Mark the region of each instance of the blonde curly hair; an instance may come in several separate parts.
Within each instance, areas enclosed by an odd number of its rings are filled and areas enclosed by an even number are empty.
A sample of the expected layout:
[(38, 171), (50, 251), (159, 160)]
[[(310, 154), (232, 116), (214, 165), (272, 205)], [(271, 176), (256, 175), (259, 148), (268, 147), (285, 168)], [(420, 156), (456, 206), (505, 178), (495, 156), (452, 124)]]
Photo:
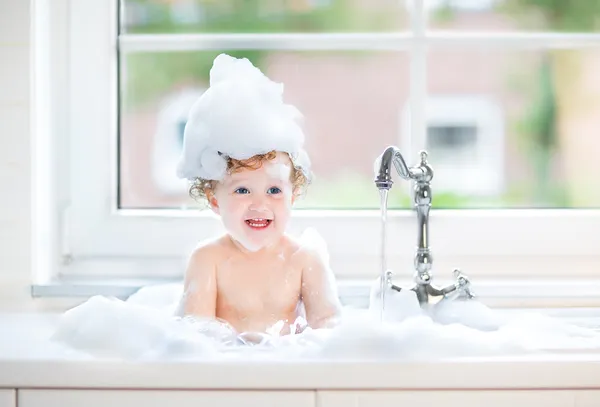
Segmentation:
[[(277, 156), (277, 151), (271, 151), (265, 154), (259, 154), (245, 160), (239, 160), (227, 157), (227, 173), (230, 174), (236, 173), (245, 169), (256, 170), (262, 167), (264, 162), (274, 160)], [(201, 178), (196, 178), (191, 184), (189, 190), (190, 197), (197, 201), (208, 201), (218, 183), (216, 180), (209, 180)], [(293, 167), (290, 176), (293, 188), (293, 193), (296, 197), (302, 195), (309, 183), (309, 179), (305, 175), (301, 169)]]

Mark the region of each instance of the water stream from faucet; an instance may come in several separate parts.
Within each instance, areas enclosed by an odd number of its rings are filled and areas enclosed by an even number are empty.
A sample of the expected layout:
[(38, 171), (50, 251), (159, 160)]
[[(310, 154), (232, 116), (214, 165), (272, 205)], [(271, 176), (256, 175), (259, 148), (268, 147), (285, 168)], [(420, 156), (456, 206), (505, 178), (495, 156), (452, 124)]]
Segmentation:
[(380, 293), (381, 299), (380, 318), (383, 323), (385, 307), (385, 295), (387, 288), (387, 216), (388, 189), (380, 189), (381, 226), (381, 253), (380, 257), (381, 261)]

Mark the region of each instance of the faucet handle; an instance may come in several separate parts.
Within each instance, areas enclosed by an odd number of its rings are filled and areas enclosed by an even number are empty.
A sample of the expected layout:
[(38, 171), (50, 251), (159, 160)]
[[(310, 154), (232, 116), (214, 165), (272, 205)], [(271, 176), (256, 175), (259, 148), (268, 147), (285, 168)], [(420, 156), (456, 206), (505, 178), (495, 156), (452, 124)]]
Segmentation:
[(456, 281), (455, 285), (458, 296), (464, 298), (471, 299), (475, 297), (471, 289), (471, 284), (470, 280), (467, 275), (463, 274), (460, 269), (456, 268), (453, 270), (453, 274)]
[(387, 270), (386, 275), (386, 284), (385, 284), (388, 289), (394, 290), (399, 292), (403, 289), (401, 287), (394, 284), (393, 281), (393, 273), (391, 270)]
[(410, 168), (411, 178), (421, 183), (427, 183), (431, 182), (434, 174), (433, 169), (428, 162), (428, 152), (422, 149), (419, 153), (420, 160), (418, 166)]

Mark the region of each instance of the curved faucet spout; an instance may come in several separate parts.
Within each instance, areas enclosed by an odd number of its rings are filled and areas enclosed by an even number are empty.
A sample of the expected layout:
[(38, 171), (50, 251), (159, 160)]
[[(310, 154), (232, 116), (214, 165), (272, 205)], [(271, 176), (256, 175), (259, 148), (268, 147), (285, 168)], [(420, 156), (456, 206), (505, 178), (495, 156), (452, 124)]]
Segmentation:
[(391, 173), (392, 164), (400, 177), (406, 180), (414, 180), (418, 182), (429, 182), (433, 176), (433, 171), (427, 163), (427, 154), (424, 150), (420, 152), (421, 161), (419, 166), (413, 167), (408, 166), (398, 148), (394, 146), (388, 146), (375, 162), (375, 171), (376, 175), (375, 182), (376, 186), (380, 189), (390, 189), (393, 183)]
[(393, 183), (391, 173), (392, 163), (400, 176), (404, 179), (408, 180), (411, 178), (410, 174), (410, 170), (405, 161), (398, 148), (390, 145), (377, 159), (375, 162), (375, 168), (376, 176), (375, 183), (379, 189), (390, 189)]

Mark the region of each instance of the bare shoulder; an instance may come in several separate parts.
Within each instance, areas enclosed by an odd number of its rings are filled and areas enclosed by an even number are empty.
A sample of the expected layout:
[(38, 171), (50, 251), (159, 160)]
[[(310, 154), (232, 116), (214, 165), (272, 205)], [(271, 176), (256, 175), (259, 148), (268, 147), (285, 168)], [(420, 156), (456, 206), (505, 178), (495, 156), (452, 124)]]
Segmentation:
[(227, 249), (227, 236), (221, 236), (219, 237), (206, 240), (201, 242), (194, 248), (189, 257), (188, 264), (189, 269), (205, 268), (207, 266), (216, 264), (220, 258), (224, 256)]
[(329, 257), (326, 245), (322, 237), (315, 232), (305, 233), (299, 237), (288, 236), (288, 245), (295, 261), (302, 265), (303, 268), (311, 267), (317, 265), (325, 266), (329, 261)]

